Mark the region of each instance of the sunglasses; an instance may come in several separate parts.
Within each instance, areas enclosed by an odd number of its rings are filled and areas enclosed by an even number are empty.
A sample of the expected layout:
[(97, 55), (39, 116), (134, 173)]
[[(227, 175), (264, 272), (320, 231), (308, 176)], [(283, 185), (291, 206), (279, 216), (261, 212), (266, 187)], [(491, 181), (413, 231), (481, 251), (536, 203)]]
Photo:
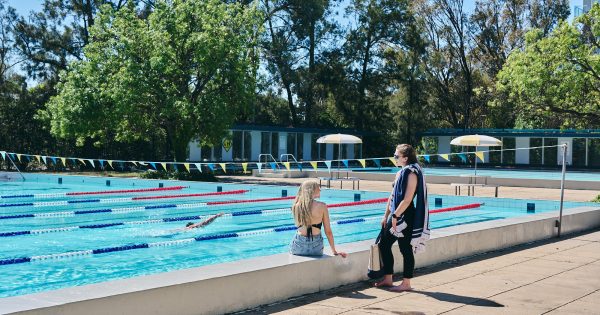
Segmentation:
[(397, 159), (403, 158), (403, 156), (397, 155), (395, 153), (394, 158), (394, 159), (399, 160)]

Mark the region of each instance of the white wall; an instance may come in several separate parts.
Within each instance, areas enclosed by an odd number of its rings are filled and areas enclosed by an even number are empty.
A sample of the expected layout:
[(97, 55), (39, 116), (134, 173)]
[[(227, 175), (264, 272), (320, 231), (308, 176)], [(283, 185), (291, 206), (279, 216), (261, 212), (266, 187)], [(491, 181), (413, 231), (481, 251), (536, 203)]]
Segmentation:
[[(558, 145), (567, 144), (567, 146), (566, 165), (572, 165), (572, 146), (573, 138), (558, 138)], [(558, 146), (557, 155), (557, 163), (558, 165), (562, 165), (562, 148)]]
[(201, 151), (199, 142), (195, 140), (194, 140), (189, 143), (189, 161), (200, 161), (201, 159)]
[(304, 133), (303, 136), (303, 157), (300, 157), (304, 160), (311, 160), (311, 154), (312, 142), (311, 144), (312, 138), (312, 133)]
[[(529, 164), (529, 154), (530, 150), (516, 150), (515, 155), (515, 163), (518, 164)], [(530, 138), (528, 137), (516, 137), (515, 140), (515, 147), (518, 148), (526, 148), (530, 146)]]

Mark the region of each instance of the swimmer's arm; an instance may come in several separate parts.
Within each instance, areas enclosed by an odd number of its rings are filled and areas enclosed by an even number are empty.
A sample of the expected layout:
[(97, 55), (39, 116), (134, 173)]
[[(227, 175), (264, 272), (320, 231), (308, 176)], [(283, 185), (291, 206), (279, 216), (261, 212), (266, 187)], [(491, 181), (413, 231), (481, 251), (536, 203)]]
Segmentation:
[(219, 213), (209, 218), (202, 222), (186, 227), (186, 229), (190, 229), (203, 227), (211, 223), (217, 218), (223, 215), (223, 213)]

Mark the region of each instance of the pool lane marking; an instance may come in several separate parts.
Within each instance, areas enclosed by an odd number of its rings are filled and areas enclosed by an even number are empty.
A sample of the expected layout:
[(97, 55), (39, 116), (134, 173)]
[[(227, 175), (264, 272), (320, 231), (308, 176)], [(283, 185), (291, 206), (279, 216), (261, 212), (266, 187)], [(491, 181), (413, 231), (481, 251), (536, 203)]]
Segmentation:
[(0, 220), (26, 218), (43, 218), (66, 217), (97, 213), (119, 213), (142, 212), (146, 210), (170, 208), (192, 208), (219, 205), (223, 205), (241, 203), (250, 203), (287, 200), (294, 197), (281, 197), (279, 198), (266, 198), (258, 199), (238, 200), (219, 202), (221, 201), (213, 202), (204, 202), (181, 204), (168, 204), (154, 205), (130, 207), (84, 210), (50, 212), (34, 213), (24, 213), (0, 216)]
[(47, 194), (33, 194), (11, 195), (4, 195), (0, 196), (0, 199), (23, 198), (47, 198), (64, 197), (75, 196), (88, 195), (111, 194), (140, 193), (148, 192), (161, 191), (166, 191), (179, 190), (190, 187), (184, 186), (173, 186), (171, 187), (150, 188), (140, 189), (114, 190), (84, 192), (53, 193)]
[[(26, 257), (21, 257), (5, 259), (0, 259), (0, 265), (7, 265), (38, 261), (53, 260), (76, 257), (87, 256), (106, 253), (132, 250), (144, 248), (161, 247), (186, 244), (203, 241), (250, 236), (261, 234), (283, 232), (297, 229), (294, 225), (288, 225), (279, 227), (266, 229), (262, 229), (250, 231), (221, 233), (217, 234), (198, 236), (199, 237), (167, 241), (147, 243), (133, 244), (111, 247), (69, 252), (41, 255)], [(381, 216), (334, 221), (330, 223), (339, 225), (380, 220)]]
[[(172, 217), (159, 219), (143, 220), (123, 222), (104, 223), (62, 227), (20, 231), (4, 232), (0, 233), (0, 237), (8, 237), (24, 235), (36, 235), (57, 232), (73, 231), (80, 229), (91, 229), (104, 228), (116, 226), (133, 225), (150, 224), (197, 220), (201, 220), (209, 217), (215, 214), (200, 215), (177, 217)], [(223, 214), (223, 217), (232, 217), (265, 214), (269, 215), (286, 213), (290, 212), (289, 208), (279, 208), (279, 209), (239, 211)], [(352, 202), (332, 204), (327, 205), (330, 208), (356, 206), (388, 202), (386, 198), (379, 199), (367, 200), (359, 202)], [(471, 209), (479, 207), (485, 203), (479, 203), (477, 204), (470, 204), (459, 206), (449, 207), (430, 210), (430, 214)]]
[[(41, 229), (24, 231), (0, 232), (0, 237), (7, 237), (32, 234), (35, 235), (56, 232), (72, 231), (74, 230), (88, 228), (102, 228), (114, 226), (148, 224), (161, 223), (202, 219), (208, 218), (211, 214), (205, 215), (190, 216), (178, 217), (174, 217), (159, 219), (143, 220), (139, 221), (119, 222), (94, 224)], [(289, 207), (284, 208), (261, 210), (255, 210), (237, 211), (224, 214), (223, 217), (232, 217), (252, 215), (263, 214), (269, 215), (287, 213), (290, 211)], [(355, 202), (351, 202), (332, 204), (327, 205), (330, 208), (356, 206), (366, 205), (387, 202), (387, 198), (382, 198)], [(194, 205), (196, 204), (188, 204), (186, 205), (179, 205), (179, 208), (191, 208), (184, 206)], [(123, 208), (131, 211), (136, 209), (128, 208)], [(111, 209), (104, 209), (103, 212), (107, 212)], [(58, 212), (60, 215), (65, 214), (62, 212)]]
[(135, 197), (119, 198), (97, 199), (64, 200), (60, 201), (32, 202), (24, 203), (0, 204), (0, 208), (11, 207), (23, 207), (28, 206), (36, 207), (65, 206), (70, 204), (89, 203), (99, 203), (103, 204), (124, 202), (131, 201), (150, 200), (197, 197), (214, 196), (224, 195), (243, 194), (250, 190), (234, 190), (230, 191), (218, 192), (203, 193), (187, 194), (169, 195), (153, 196)]

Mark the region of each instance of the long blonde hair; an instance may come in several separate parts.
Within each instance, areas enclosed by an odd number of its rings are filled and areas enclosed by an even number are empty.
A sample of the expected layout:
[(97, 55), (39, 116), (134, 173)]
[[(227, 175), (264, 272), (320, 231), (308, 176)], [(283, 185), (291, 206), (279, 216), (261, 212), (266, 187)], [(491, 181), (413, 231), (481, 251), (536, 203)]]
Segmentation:
[(311, 216), (311, 208), (313, 200), (314, 193), (319, 187), (319, 183), (315, 181), (304, 181), (300, 187), (296, 197), (292, 206), (292, 212), (296, 226), (303, 226), (310, 227), (312, 223)]

